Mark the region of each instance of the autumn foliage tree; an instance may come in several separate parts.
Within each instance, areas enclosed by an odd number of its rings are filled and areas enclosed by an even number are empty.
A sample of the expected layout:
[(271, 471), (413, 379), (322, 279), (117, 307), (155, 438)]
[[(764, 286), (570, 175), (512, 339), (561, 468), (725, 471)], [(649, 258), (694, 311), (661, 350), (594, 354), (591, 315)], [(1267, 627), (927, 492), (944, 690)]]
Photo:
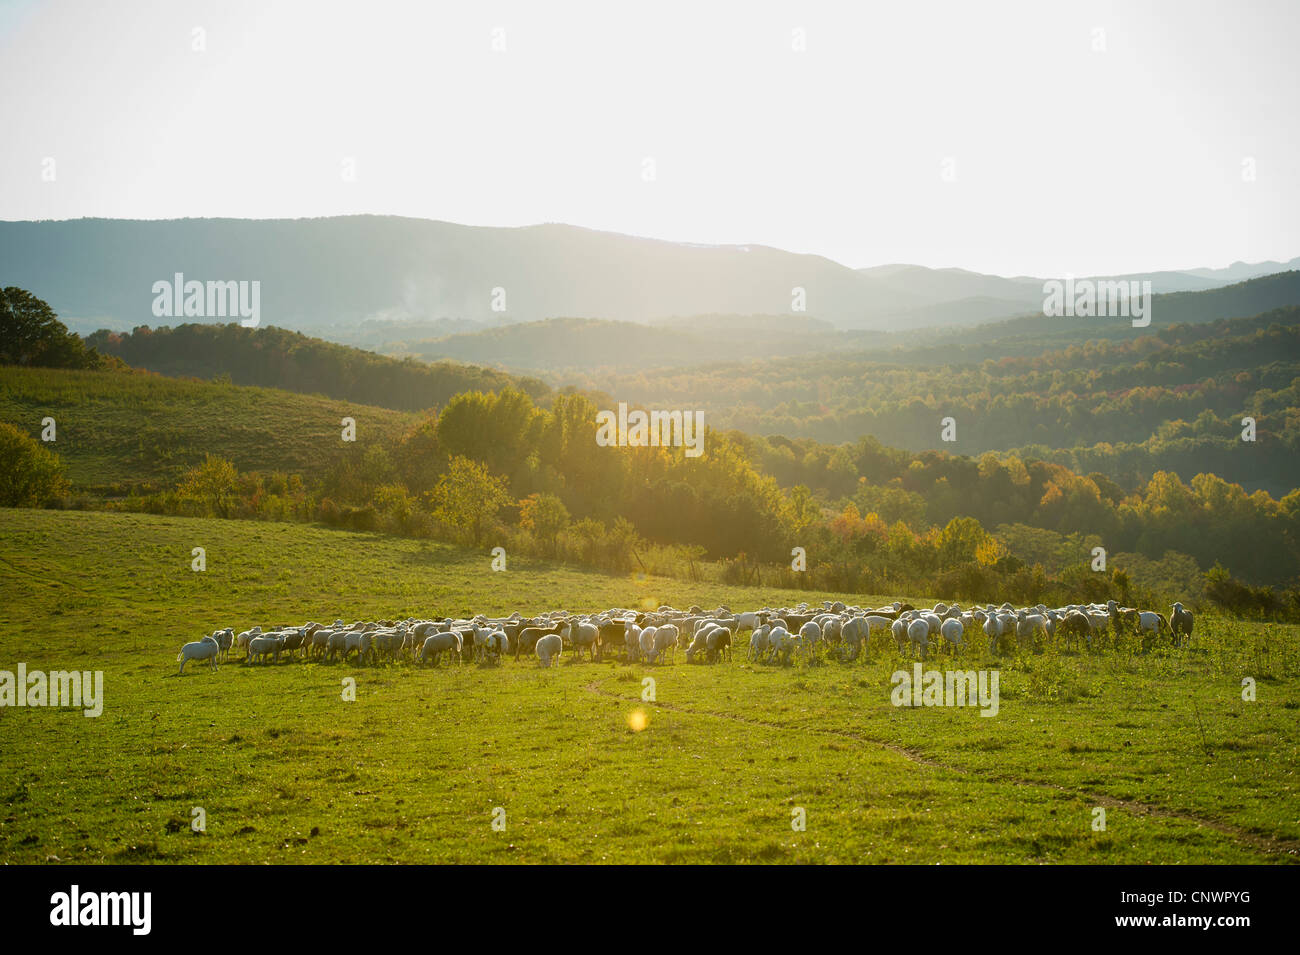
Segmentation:
[(442, 476), (428, 497), (434, 516), (454, 532), (466, 537), (476, 545), (482, 544), (485, 530), (501, 508), (513, 501), (505, 479), (492, 475), (483, 464), (461, 456), (452, 456), (447, 473)]
[(570, 519), (569, 512), (560, 498), (555, 495), (534, 493), (520, 501), (520, 526), (531, 532), (538, 542), (544, 545), (550, 552), (554, 553), (558, 535), (568, 527)]
[(46, 448), (25, 432), (5, 422), (0, 422), (0, 505), (11, 507), (24, 507), (41, 506), (68, 493), (69, 483), (64, 475), (65, 466), (59, 456)]

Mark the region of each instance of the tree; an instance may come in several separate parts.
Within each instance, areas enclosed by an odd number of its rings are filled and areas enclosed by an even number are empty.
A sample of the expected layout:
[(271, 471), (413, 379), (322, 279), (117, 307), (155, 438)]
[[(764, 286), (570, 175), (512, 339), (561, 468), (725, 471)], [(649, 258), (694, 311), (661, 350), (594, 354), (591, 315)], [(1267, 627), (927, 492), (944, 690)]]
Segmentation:
[(560, 498), (552, 494), (534, 493), (520, 501), (520, 526), (532, 532), (535, 538), (554, 553), (558, 536), (569, 524), (570, 514)]
[(0, 290), (0, 364), (65, 368), (81, 368), (100, 367), (104, 362), (95, 349), (86, 349), (79, 336), (70, 333), (48, 304), (25, 290), (11, 286)]
[(178, 497), (182, 503), (202, 515), (227, 518), (237, 498), (238, 473), (233, 463), (227, 459), (208, 453), (203, 463), (187, 470), (178, 485)]
[(0, 505), (12, 507), (41, 506), (69, 492), (69, 484), (64, 475), (65, 465), (60, 457), (43, 446), (29, 435), (8, 423), (0, 422)]
[(428, 497), (436, 518), (455, 531), (465, 534), (477, 545), (482, 544), (484, 527), (494, 517), (501, 507), (512, 502), (506, 481), (491, 474), (484, 465), (464, 457), (453, 456), (448, 471), (440, 480)]

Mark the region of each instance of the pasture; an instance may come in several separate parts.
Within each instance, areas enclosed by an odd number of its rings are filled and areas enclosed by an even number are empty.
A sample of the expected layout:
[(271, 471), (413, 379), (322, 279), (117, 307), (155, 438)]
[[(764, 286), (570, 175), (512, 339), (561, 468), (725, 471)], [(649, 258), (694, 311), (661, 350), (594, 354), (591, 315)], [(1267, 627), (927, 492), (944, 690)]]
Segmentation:
[(111, 486), (172, 484), (185, 468), (200, 463), (208, 452), (227, 458), (241, 470), (280, 471), (299, 474), (324, 469), (341, 453), (340, 422), (343, 417), (354, 417), (361, 441), (394, 441), (419, 418), (415, 414), (275, 389), (229, 385), (141, 373), (131, 374), (6, 366), (0, 373), (0, 418), (39, 437), (43, 417), (55, 417), (58, 438), (54, 448), (67, 463), (69, 479), (80, 489), (100, 489)]
[[(731, 663), (651, 665), (562, 661), (544, 670), (533, 660), (437, 667), (293, 662), (176, 669), (178, 647), (218, 627), (412, 615), (727, 603), (735, 610), (835, 597), (864, 605), (927, 595), (832, 595), (589, 573), (512, 556), (505, 573), (492, 573), (489, 555), (434, 543), (292, 525), (104, 513), (0, 510), (0, 586), (3, 590), (0, 670), (103, 670), (103, 716), (52, 708), (0, 708), (0, 862), (515, 862), (1274, 863), (1300, 860), (1300, 628), (1199, 617), (1191, 648), (1143, 653), (1131, 648), (990, 657), (978, 639), (960, 660), (934, 653), (926, 667), (1001, 670), (999, 715), (983, 719), (979, 709), (893, 707), (890, 674), (913, 664), (888, 645), (873, 643), (865, 660), (784, 667), (746, 663), (742, 638)], [(194, 546), (207, 548), (207, 571), (189, 568)], [(1242, 677), (1257, 680), (1256, 701), (1242, 700)], [(189, 828), (195, 806), (206, 812), (206, 832)], [(348, 676), (357, 681), (354, 703), (340, 692)], [(655, 702), (642, 701), (646, 677), (653, 678)], [(1097, 808), (1105, 809), (1106, 830), (1093, 829)], [(635, 711), (645, 714), (644, 730), (628, 727)]]

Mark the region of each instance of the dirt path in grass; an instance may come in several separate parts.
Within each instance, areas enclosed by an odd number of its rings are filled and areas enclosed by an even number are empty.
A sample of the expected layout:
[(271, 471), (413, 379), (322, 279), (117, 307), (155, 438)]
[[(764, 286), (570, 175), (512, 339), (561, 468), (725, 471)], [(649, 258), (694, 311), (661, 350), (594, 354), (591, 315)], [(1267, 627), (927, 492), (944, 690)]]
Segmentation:
[[(687, 715), (703, 716), (768, 729), (817, 733), (850, 740), (882, 749), (900, 756), (917, 765), (967, 776), (977, 776), (980, 780), (1049, 790), (1084, 799), (1102, 807), (1123, 809), (1135, 815), (1183, 821), (1205, 827), (1225, 835), (1237, 842), (1272, 856), (1280, 857), (1277, 861), (1300, 862), (1300, 840), (1259, 833), (1198, 815), (1042, 781), (1000, 774), (978, 773), (922, 755), (914, 750), (835, 727), (798, 727), (737, 715), (653, 701), (647, 705)], [(603, 688), (597, 680), (584, 686), (588, 692), (625, 703), (638, 704), (642, 702), (639, 697), (629, 698)]]

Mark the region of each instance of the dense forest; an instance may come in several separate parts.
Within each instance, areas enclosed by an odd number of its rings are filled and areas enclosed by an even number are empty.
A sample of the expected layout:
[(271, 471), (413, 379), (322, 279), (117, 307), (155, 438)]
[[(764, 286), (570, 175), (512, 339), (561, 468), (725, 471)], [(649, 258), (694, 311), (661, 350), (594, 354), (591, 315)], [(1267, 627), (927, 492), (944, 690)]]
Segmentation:
[[(1081, 472), (1099, 472), (1132, 491), (1146, 483), (1158, 470), (1171, 470), (1189, 480), (1201, 471), (1212, 471), (1245, 486), (1283, 495), (1295, 486), (1300, 464), (1300, 307), (1290, 306), (1252, 317), (1164, 327), (1125, 342), (1098, 341), (1028, 356), (1006, 357), (965, 365), (885, 362), (865, 353), (825, 355), (687, 369), (579, 377), (578, 383), (650, 406), (702, 408), (716, 426), (758, 434), (808, 438), (839, 444), (869, 433), (887, 445), (915, 450), (940, 448), (969, 455), (991, 450), (1049, 459)], [(1255, 442), (1241, 441), (1245, 416), (1255, 419)], [(955, 442), (943, 441), (941, 419), (955, 419)]]

